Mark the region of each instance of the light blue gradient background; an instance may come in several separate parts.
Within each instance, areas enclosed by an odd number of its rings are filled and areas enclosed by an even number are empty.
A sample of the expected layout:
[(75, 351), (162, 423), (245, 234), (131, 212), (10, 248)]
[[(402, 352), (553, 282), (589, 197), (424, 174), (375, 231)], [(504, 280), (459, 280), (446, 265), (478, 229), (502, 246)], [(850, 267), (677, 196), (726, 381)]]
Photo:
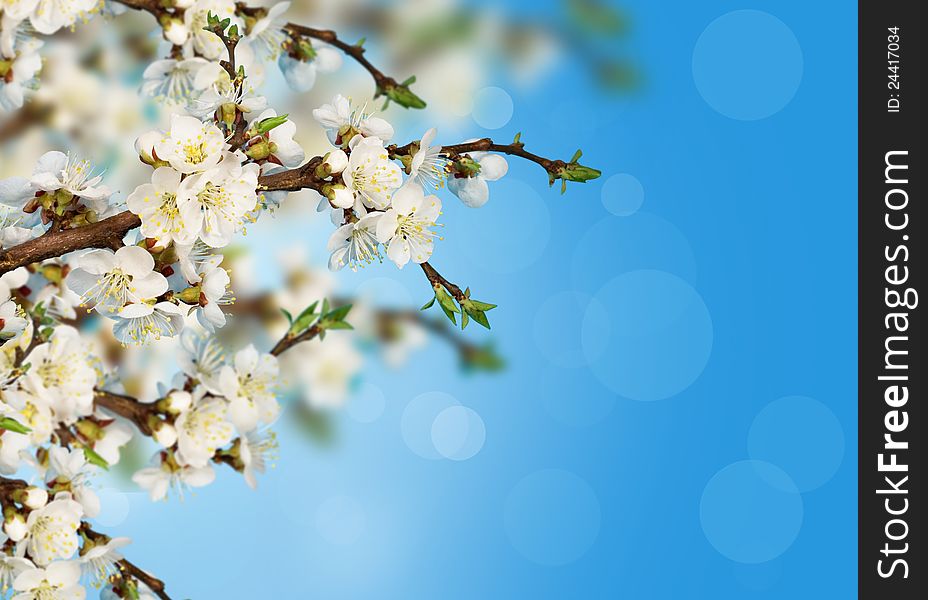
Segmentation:
[[(366, 425), (339, 414), (336, 443), (327, 449), (308, 443), (290, 427), (281, 427), (281, 458), (253, 494), (229, 469), (219, 469), (218, 482), (182, 502), (155, 505), (132, 493), (127, 521), (111, 531), (136, 539), (128, 555), (167, 581), (173, 598), (612, 598), (648, 599), (849, 598), (856, 592), (856, 9), (842, 2), (623, 2), (635, 25), (626, 47), (644, 72), (644, 87), (630, 96), (614, 97), (598, 91), (576, 61), (567, 60), (538, 90), (519, 92), (499, 73), (490, 78), (514, 97), (514, 118), (500, 130), (441, 131), (440, 141), (491, 134), (507, 140), (520, 130), (533, 151), (565, 158), (582, 146), (586, 163), (603, 168), (603, 180), (570, 188), (564, 197), (549, 188), (537, 166), (512, 160), (509, 181), (495, 188), (485, 209), (470, 211), (446, 194), (445, 229), (433, 261), (451, 279), (472, 285), (478, 298), (497, 302), (491, 334), (470, 326), (464, 334), (478, 341), (492, 335), (510, 365), (502, 375), (461, 376), (452, 350), (435, 340), (398, 374), (371, 362), (365, 379), (384, 391), (387, 401), (383, 416)], [(536, 316), (549, 298), (566, 291), (586, 300), (617, 275), (636, 269), (668, 270), (699, 293), (712, 320), (711, 355), (694, 383), (671, 398), (644, 403), (617, 396), (585, 369), (550, 364), (536, 341)], [(811, 397), (830, 408), (841, 428), (836, 434), (804, 437), (814, 471), (817, 452), (833, 458), (843, 440), (843, 457), (832, 478), (801, 496), (801, 526), (794, 541), (779, 558), (755, 566), (732, 561), (714, 548), (701, 526), (700, 503), (707, 484), (725, 466), (752, 458), (747, 440), (755, 418), (771, 401), (791, 395)], [(744, 7), (772, 13), (793, 31), (802, 53), (801, 83), (791, 101), (769, 117), (752, 121), (730, 119), (708, 106), (693, 81), (693, 52), (700, 35), (717, 17)], [(482, 415), (487, 443), (469, 461), (425, 460), (405, 446), (398, 423), (410, 398), (434, 390), (447, 392)], [(644, 203), (632, 217), (612, 216), (600, 200), (603, 184), (617, 173), (630, 173), (642, 183)], [(546, 307), (543, 348), (580, 348), (581, 310)], [(395, 275), (417, 302), (429, 295), (420, 272), (386, 266), (341, 278), (347, 291), (366, 278)], [(760, 514), (747, 531), (786, 527), (793, 514), (761, 491)], [(582, 554), (568, 564), (549, 566), (528, 559), (508, 538), (507, 517), (525, 538), (533, 518), (540, 545), (529, 551), (547, 563)], [(349, 497), (347, 514), (323, 532), (316, 525), (316, 510), (331, 497)], [(734, 48), (730, 71), (712, 72), (722, 89), (751, 74)], [(512, 1), (501, 3), (509, 16), (546, 14), (549, 4)], [(542, 469), (558, 487), (518, 487), (519, 482)], [(256, 238), (271, 257), (291, 233)], [(789, 421), (764, 424), (763, 439), (775, 439), (779, 425), (788, 444)], [(721, 497), (751, 498), (736, 477)], [(792, 73), (778, 73), (775, 58), (756, 67), (788, 82)], [(412, 139), (422, 132), (420, 125), (398, 132), (398, 139)], [(604, 313), (624, 309), (599, 296)], [(703, 343), (682, 336), (673, 347)], [(821, 475), (803, 472), (791, 476), (798, 481)]]

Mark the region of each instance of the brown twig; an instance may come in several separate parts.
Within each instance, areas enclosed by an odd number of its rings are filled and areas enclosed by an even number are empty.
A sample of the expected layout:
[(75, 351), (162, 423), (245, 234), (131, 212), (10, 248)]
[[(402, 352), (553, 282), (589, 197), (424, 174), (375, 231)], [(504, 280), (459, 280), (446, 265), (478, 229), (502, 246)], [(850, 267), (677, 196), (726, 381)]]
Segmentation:
[(287, 350), (302, 342), (312, 340), (322, 332), (322, 328), (318, 325), (314, 325), (298, 335), (292, 335), (288, 332), (283, 338), (281, 338), (269, 353), (275, 356), (278, 356)]
[(94, 395), (95, 404), (112, 412), (134, 423), (139, 430), (146, 436), (152, 436), (154, 432), (151, 425), (151, 421), (158, 418), (158, 411), (154, 403), (143, 403), (133, 397), (101, 390), (95, 390)]
[(433, 287), (439, 286), (444, 287), (445, 290), (461, 303), (466, 299), (465, 294), (460, 287), (443, 277), (432, 265), (427, 262), (423, 262), (420, 266)]

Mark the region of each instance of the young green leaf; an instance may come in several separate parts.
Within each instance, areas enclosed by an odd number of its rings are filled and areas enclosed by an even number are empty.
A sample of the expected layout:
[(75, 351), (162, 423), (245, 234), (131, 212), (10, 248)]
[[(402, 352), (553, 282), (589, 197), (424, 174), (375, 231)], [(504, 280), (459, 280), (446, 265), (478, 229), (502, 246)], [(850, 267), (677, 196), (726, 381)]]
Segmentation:
[(5, 417), (0, 417), (0, 429), (22, 434), (28, 433), (32, 431), (30, 428), (9, 417), (3, 416)]
[(109, 469), (109, 463), (101, 456), (91, 448), (87, 446), (83, 446), (83, 452), (87, 461), (104, 469), (107, 470)]

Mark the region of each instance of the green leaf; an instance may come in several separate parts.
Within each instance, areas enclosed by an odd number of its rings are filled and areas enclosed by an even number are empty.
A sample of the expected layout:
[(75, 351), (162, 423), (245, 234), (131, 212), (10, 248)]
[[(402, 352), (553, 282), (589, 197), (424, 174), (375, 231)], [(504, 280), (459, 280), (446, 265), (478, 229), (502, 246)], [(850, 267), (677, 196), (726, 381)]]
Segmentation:
[(299, 333), (310, 327), (310, 326), (318, 315), (315, 311), (318, 304), (317, 300), (301, 312), (291, 324), (290, 331), (294, 333)]
[(384, 95), (390, 100), (406, 108), (423, 109), (426, 107), (426, 102), (410, 90), (407, 84), (397, 84), (390, 81), (387, 86), (379, 90), (379, 95)]
[(469, 313), (472, 319), (487, 329), (490, 329), (490, 325), (488, 320), (484, 312), (480, 310), (468, 310), (467, 312)]
[(463, 312), (461, 316), (461, 329), (464, 330), (469, 322), (469, 316), (467, 312)]
[(264, 134), (285, 123), (288, 119), (288, 114), (267, 118), (258, 123), (256, 130), (259, 134)]
[(325, 329), (334, 330), (354, 330), (353, 326), (345, 321), (335, 321), (333, 322), (326, 322)]
[(9, 417), (3, 416), (5, 417), (0, 417), (0, 429), (22, 434), (28, 433), (32, 431), (30, 428)]
[(440, 303), (439, 305), (442, 310), (447, 317), (452, 323), (452, 324), (457, 325), (455, 314), (456, 311), (449, 310), (444, 304)]
[(498, 372), (505, 368), (505, 362), (502, 358), (496, 351), (492, 343), (489, 343), (483, 346), (469, 348), (461, 355), (461, 365), (463, 369), (477, 371)]
[(351, 304), (347, 304), (339, 307), (329, 312), (324, 315), (324, 319), (327, 321), (334, 321), (338, 322), (343, 321), (353, 306)]
[(470, 304), (476, 309), (480, 311), (488, 311), (493, 309), (497, 307), (497, 305), (483, 302), (475, 300), (469, 300), (469, 304)]
[(427, 303), (420, 308), (421, 311), (424, 311), (430, 308), (434, 304), (436, 300), (437, 299), (434, 295)]
[(288, 323), (292, 324), (293, 322), (293, 317), (291, 313), (285, 309), (284, 308), (280, 308), (281, 311), (283, 315), (287, 318), (288, 322)]
[(460, 309), (456, 305), (454, 299), (441, 287), (437, 287), (435, 290), (437, 300), (444, 309), (453, 313), (461, 313)]
[(109, 463), (101, 456), (91, 448), (88, 446), (83, 446), (83, 452), (87, 460), (87, 461), (104, 469), (107, 470), (109, 469)]

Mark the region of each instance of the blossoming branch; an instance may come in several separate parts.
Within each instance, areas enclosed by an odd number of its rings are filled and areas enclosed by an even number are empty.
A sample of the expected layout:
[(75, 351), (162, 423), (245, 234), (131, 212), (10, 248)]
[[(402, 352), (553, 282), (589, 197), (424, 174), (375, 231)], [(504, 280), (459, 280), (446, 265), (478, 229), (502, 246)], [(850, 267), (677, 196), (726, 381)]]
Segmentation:
[[(166, 56), (147, 67), (141, 91), (173, 108), (165, 127), (139, 135), (134, 150), (150, 174), (123, 200), (116, 199), (101, 170), (81, 156), (56, 150), (45, 153), (30, 174), (0, 181), (0, 500), (4, 512), (0, 545), (0, 596), (13, 591), (17, 600), (85, 598), (87, 584), (101, 586), (107, 598), (168, 598), (164, 583), (123, 557), (128, 538), (112, 538), (92, 529), (101, 507), (90, 480), (93, 473), (118, 463), (121, 448), (139, 435), (159, 446), (150, 464), (131, 477), (155, 501), (213, 482), (216, 464), (234, 469), (253, 488), (278, 445), (271, 427), (281, 415), (281, 362), (331, 332), (353, 329), (353, 303), (320, 298), (287, 312), (284, 335), (266, 353), (253, 344), (229, 350), (215, 336), (233, 310), (232, 280), (224, 251), (247, 227), (285, 202), (290, 191), (313, 190), (331, 221), (329, 270), (356, 269), (387, 259), (399, 268), (418, 264), (434, 294), (423, 310), (437, 304), (451, 324), (491, 326), (486, 313), (496, 308), (445, 277), (429, 262), (435, 252), (444, 188), (474, 210), (488, 202), (493, 182), (507, 175), (507, 155), (539, 164), (551, 183), (586, 182), (601, 173), (579, 163), (579, 150), (567, 162), (529, 153), (519, 135), (508, 145), (487, 138), (442, 146), (435, 127), (425, 128), (420, 139), (396, 145), (393, 125), (340, 95), (312, 112), (331, 146), (310, 157), (294, 139), (297, 124), (259, 93), (266, 64), (275, 62), (294, 91), (312, 89), (317, 77), (338, 70), (345, 55), (371, 74), (375, 98), (421, 110), (426, 103), (411, 90), (414, 78), (399, 82), (369, 62), (362, 44), (347, 44), (333, 32), (287, 22), (287, 1), (265, 9), (225, 0), (115, 0), (102, 5), (109, 14), (126, 7), (147, 12), (156, 19), (166, 43)], [(102, 10), (98, 0), (0, 0), (0, 107), (8, 112), (22, 108), (37, 85), (44, 36), (78, 24)], [(176, 337), (179, 373), (149, 403), (124, 392), (119, 383), (120, 366), (80, 324), (88, 310), (110, 323), (112, 335), (124, 348)], [(445, 326), (414, 311), (382, 311), (376, 314), (377, 335), (389, 340), (397, 324), (414, 324), (448, 337)], [(500, 364), (492, 351), (449, 336), (466, 365), (490, 369)], [(317, 353), (301, 357), (302, 370), (347, 368), (354, 360)], [(321, 402), (338, 394), (319, 382), (314, 389)]]

